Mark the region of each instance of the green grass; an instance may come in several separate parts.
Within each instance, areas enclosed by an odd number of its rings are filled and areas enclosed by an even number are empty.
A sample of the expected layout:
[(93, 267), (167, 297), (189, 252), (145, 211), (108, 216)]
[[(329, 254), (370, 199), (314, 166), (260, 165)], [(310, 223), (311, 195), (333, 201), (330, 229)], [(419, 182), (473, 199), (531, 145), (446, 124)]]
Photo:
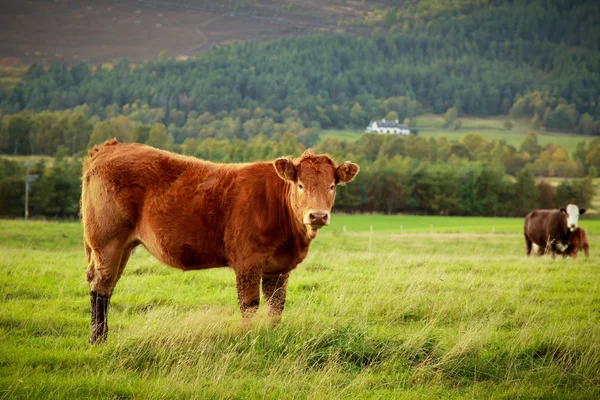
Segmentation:
[[(346, 215), (334, 214), (331, 221), (331, 230), (342, 233), (345, 225), (347, 232), (369, 232), (372, 225), (374, 233), (404, 233), (408, 234), (415, 233), (507, 233), (522, 234), (524, 218), (463, 217), (415, 216), (396, 215), (392, 216), (375, 214), (371, 215)], [(579, 225), (590, 233), (595, 234), (600, 234), (600, 219), (591, 219), (585, 215), (580, 217)]]
[[(442, 128), (443, 116), (427, 114), (416, 117), (416, 125), (419, 130), (419, 136), (427, 138), (432, 137), (445, 137), (451, 140), (458, 140), (467, 133), (480, 134), (484, 139), (492, 141), (506, 140), (508, 144), (513, 145), (518, 149), (523, 141), (526, 134), (533, 131), (537, 134), (539, 144), (543, 146), (550, 144), (565, 146), (571, 154), (575, 150), (579, 141), (590, 141), (592, 137), (563, 132), (547, 132), (543, 130), (533, 130), (528, 121), (513, 121), (514, 125), (511, 130), (506, 130), (503, 125), (508, 116), (501, 116), (485, 118), (468, 117), (464, 118), (459, 118), (462, 122), (462, 128), (456, 131)], [(343, 140), (354, 141), (359, 139), (364, 131), (328, 130), (323, 130), (320, 136), (321, 141), (333, 137)]]
[[(449, 228), (465, 224), (466, 233), (491, 222), (508, 230), (517, 229), (517, 220), (370, 216), (333, 215), (333, 226), (320, 233), (304, 263), (292, 274), (282, 324), (269, 328), (262, 307), (256, 322), (246, 329), (241, 328), (232, 270), (222, 269), (183, 273), (163, 266), (142, 249), (136, 251), (114, 293), (109, 320), (110, 336), (106, 345), (89, 346), (89, 295), (84, 279), (85, 264), (79, 223), (0, 221), (0, 397), (7, 398), (367, 398), (557, 398), (591, 399), (600, 397), (600, 291), (598, 287), (600, 257), (595, 246), (600, 236), (590, 235), (591, 256), (574, 259), (526, 258), (521, 234), (393, 234), (377, 228), (371, 238), (367, 224), (392, 229), (402, 223), (407, 231), (430, 221)], [(340, 224), (347, 224), (348, 233), (339, 232)]]

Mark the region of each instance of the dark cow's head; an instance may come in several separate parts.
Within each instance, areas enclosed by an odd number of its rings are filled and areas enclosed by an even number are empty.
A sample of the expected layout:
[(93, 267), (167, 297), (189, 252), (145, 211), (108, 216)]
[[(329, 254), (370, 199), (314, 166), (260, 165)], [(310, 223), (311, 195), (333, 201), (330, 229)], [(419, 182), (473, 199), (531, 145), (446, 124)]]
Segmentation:
[(565, 208), (561, 208), (561, 213), (566, 216), (567, 226), (570, 231), (574, 231), (578, 226), (578, 222), (579, 216), (585, 213), (587, 209), (579, 209), (577, 205), (570, 204)]
[(276, 159), (273, 163), (278, 176), (292, 184), (290, 198), (294, 212), (297, 218), (312, 229), (316, 230), (330, 224), (330, 213), (333, 206), (336, 193), (336, 186), (352, 181), (359, 172), (359, 165), (347, 161), (338, 166), (328, 155), (316, 155), (307, 150), (301, 157), (294, 159), (289, 157)]

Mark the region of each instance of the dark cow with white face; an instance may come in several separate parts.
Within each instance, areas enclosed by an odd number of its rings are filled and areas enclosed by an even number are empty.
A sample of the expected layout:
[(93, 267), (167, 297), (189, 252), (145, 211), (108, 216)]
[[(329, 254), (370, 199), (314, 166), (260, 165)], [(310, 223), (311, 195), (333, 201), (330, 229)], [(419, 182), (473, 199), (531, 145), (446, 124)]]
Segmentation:
[(586, 209), (579, 209), (577, 205), (570, 204), (565, 208), (558, 210), (546, 210), (542, 209), (532, 211), (525, 217), (524, 234), (527, 246), (527, 254), (531, 256), (532, 250), (537, 254), (541, 255), (548, 251), (555, 257), (557, 252), (564, 254), (569, 246), (571, 234), (578, 226), (579, 215), (586, 213)]

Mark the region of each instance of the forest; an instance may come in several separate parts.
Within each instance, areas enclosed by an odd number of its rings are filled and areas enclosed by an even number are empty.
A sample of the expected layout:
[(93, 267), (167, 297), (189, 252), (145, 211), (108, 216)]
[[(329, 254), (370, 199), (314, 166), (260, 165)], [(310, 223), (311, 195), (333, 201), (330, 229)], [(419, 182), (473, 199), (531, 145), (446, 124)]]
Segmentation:
[[(409, 123), (417, 135), (414, 118), (425, 112), (445, 115), (447, 129), (460, 129), (460, 116), (509, 115), (511, 119), (528, 120), (533, 130), (578, 133), (593, 136), (600, 134), (600, 77), (599, 6), (588, 1), (408, 1), (397, 7), (374, 6), (356, 22), (372, 26), (372, 35), (312, 34), (265, 43), (243, 42), (211, 49), (198, 57), (177, 59), (164, 56), (135, 65), (124, 59), (100, 65), (52, 63), (49, 67), (32, 63), (16, 86), (0, 91), (0, 154), (57, 156), (55, 163), (38, 162), (33, 168), (41, 178), (32, 187), (32, 215), (76, 216), (81, 159), (90, 147), (113, 137), (125, 142), (137, 142), (218, 162), (241, 162), (297, 154), (309, 147), (361, 163), (360, 183), (340, 190), (337, 208), (352, 212), (407, 212), (452, 215), (522, 215), (527, 207), (561, 204), (568, 199), (583, 205), (589, 202), (595, 188), (589, 183), (600, 167), (600, 138), (580, 143), (572, 155), (560, 145), (539, 146), (535, 133), (527, 134), (518, 148), (501, 141), (489, 141), (474, 133), (457, 140), (365, 135), (354, 144), (333, 139), (320, 142), (319, 131), (329, 128), (363, 129), (371, 119), (389, 118)], [(23, 164), (3, 158), (0, 173), (3, 197), (0, 212), (7, 217), (21, 214)], [(576, 177), (556, 187), (537, 182), (534, 177)], [(516, 193), (528, 193), (530, 203), (518, 202)], [(48, 192), (54, 184), (67, 189), (53, 195)]]
[[(0, 107), (6, 115), (25, 109), (33, 111), (70, 109), (85, 104), (90, 108), (90, 114), (106, 119), (107, 106), (121, 109), (124, 105), (137, 103), (165, 110), (160, 122), (182, 126), (189, 111), (214, 113), (261, 107), (279, 112), (287, 108), (295, 109), (306, 123), (317, 122), (323, 127), (364, 126), (369, 119), (382, 116), (381, 100), (402, 96), (437, 114), (455, 106), (461, 114), (476, 115), (511, 114), (533, 118), (548, 129), (599, 133), (600, 103), (600, 56), (597, 21), (600, 16), (599, 8), (594, 2), (576, 1), (539, 1), (530, 2), (514, 1), (481, 2), (477, 1), (447, 2), (464, 6), (425, 14), (418, 8), (437, 3), (432, 1), (418, 2), (414, 8), (388, 10), (383, 16), (385, 30), (375, 29), (369, 38), (343, 34), (314, 34), (265, 43), (245, 42), (212, 49), (203, 55), (181, 61), (163, 56), (136, 66), (124, 59), (95, 67), (82, 62), (71, 67), (55, 62), (47, 68), (34, 63), (26, 73), (21, 84), (0, 94)], [(420, 109), (406, 109), (400, 118), (410, 117)]]
[[(533, 208), (551, 208), (570, 203), (589, 208), (595, 193), (593, 181), (600, 166), (600, 138), (593, 139), (587, 147), (583, 141), (575, 153), (576, 161), (570, 160), (567, 151), (561, 146), (540, 147), (534, 133), (527, 135), (519, 149), (502, 142), (487, 141), (477, 134), (466, 134), (458, 141), (408, 136), (365, 134), (356, 142), (341, 141), (334, 138), (327, 139), (313, 149), (317, 152), (327, 152), (340, 161), (348, 159), (359, 163), (361, 171), (354, 184), (339, 188), (335, 207), (338, 211), (355, 212), (407, 213), (437, 215), (523, 216)], [(81, 157), (68, 157), (70, 149), (60, 145), (52, 164), (43, 159), (31, 165), (29, 173), (39, 176), (39, 180), (31, 184), (30, 201), (30, 214), (35, 217), (60, 218), (76, 218), (79, 211)], [(292, 132), (286, 131), (286, 124), (276, 124), (281, 136), (278, 141), (260, 133), (249, 142), (237, 138), (231, 141), (224, 138), (188, 139), (178, 148), (182, 153), (217, 162), (240, 162), (272, 159), (283, 154), (300, 155), (305, 147)], [(0, 157), (0, 216), (15, 217), (23, 215), (25, 166), (20, 162)], [(152, 126), (127, 126), (128, 118), (122, 116), (97, 124), (107, 136), (140, 140), (140, 135), (145, 135), (145, 142), (171, 150), (172, 143), (163, 124), (156, 123)], [(578, 176), (569, 180), (562, 180), (557, 187), (535, 176)]]

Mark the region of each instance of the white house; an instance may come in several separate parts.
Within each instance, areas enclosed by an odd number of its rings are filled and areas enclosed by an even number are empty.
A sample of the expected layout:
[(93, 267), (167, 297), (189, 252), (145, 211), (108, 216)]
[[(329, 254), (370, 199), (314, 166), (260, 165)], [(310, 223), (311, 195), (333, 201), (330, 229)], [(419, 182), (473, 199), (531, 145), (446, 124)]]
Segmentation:
[(388, 121), (384, 120), (372, 121), (366, 128), (366, 132), (373, 132), (387, 134), (410, 135), (410, 127), (406, 124), (400, 124), (398, 120)]

